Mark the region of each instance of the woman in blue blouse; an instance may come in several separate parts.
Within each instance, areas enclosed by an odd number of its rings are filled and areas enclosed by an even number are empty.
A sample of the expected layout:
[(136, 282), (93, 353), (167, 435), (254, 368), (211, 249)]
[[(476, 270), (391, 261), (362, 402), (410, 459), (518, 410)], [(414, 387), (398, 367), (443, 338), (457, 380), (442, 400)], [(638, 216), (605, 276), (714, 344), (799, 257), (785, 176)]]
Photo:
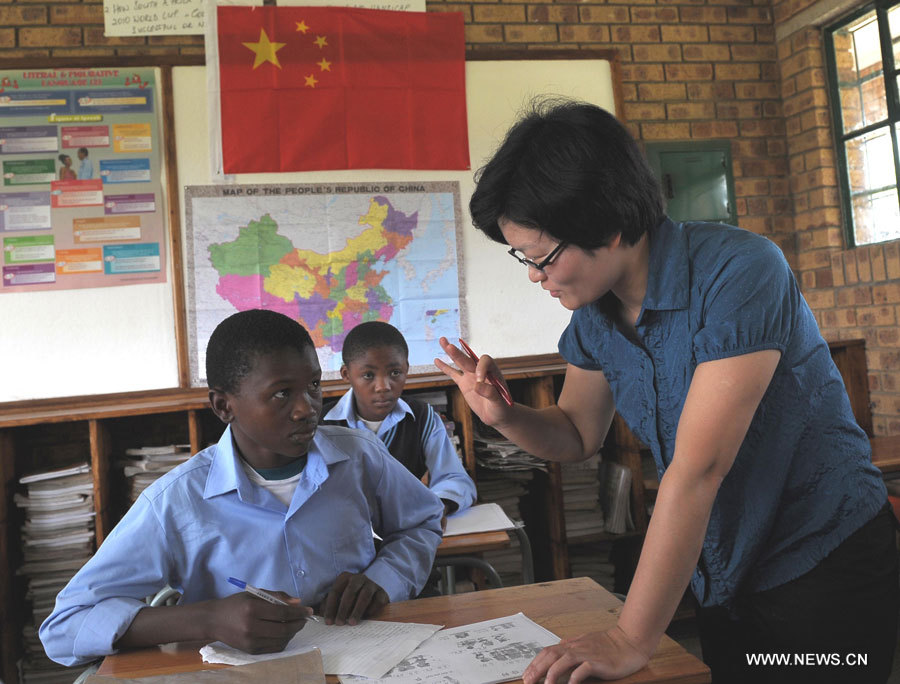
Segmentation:
[[(541, 651), (525, 673), (525, 682), (554, 681), (573, 670), (571, 683), (595, 676), (614, 680), (643, 668), (651, 657), (688, 583), (696, 596), (703, 653), (717, 683), (793, 681), (884, 682), (890, 673), (897, 631), (898, 575), (893, 520), (879, 473), (871, 464), (868, 438), (855, 422), (840, 375), (781, 250), (769, 240), (735, 227), (706, 223), (676, 223), (665, 217), (658, 185), (634, 140), (614, 117), (593, 105), (564, 102), (542, 104), (512, 127), (500, 148), (479, 174), (470, 207), (475, 226), (496, 241), (510, 245), (509, 253), (527, 267), (529, 277), (574, 314), (558, 345), (569, 365), (557, 406), (537, 410), (518, 404), (508, 407), (485, 377), (501, 373), (488, 355), (474, 363), (444, 338), (440, 344), (458, 368), (436, 360), (480, 417), (529, 452), (552, 461), (579, 461), (599, 451), (616, 410), (653, 453), (661, 479), (657, 500), (628, 597), (614, 630), (587, 634)], [(779, 666), (749, 663), (748, 655), (800, 653), (802, 664)]]

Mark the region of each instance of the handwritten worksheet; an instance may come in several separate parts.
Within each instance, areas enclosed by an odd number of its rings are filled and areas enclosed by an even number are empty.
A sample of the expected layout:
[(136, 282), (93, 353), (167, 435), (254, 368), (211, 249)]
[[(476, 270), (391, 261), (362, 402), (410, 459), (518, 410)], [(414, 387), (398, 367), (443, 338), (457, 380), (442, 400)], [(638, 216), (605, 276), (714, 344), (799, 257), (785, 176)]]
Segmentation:
[[(526, 667), (543, 648), (558, 643), (561, 639), (522, 614), (510, 616), (439, 631), (413, 651), (386, 675), (378, 680), (378, 684), (495, 684), (521, 678)], [(344, 684), (375, 684), (370, 679), (343, 675), (338, 678)]]
[(320, 650), (325, 674), (358, 675), (364, 678), (379, 679), (424, 641), (441, 628), (440, 625), (364, 620), (357, 625), (330, 625), (309, 621), (301, 631), (297, 633), (282, 652), (271, 654), (251, 655), (220, 642), (215, 642), (203, 647), (200, 651), (204, 662), (239, 665), (288, 656), (309, 651), (315, 648)]

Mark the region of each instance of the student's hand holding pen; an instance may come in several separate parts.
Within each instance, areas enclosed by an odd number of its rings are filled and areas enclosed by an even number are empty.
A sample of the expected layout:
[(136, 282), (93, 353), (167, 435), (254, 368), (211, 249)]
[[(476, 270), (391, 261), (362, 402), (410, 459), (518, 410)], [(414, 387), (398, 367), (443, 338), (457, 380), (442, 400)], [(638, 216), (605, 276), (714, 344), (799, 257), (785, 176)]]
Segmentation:
[(320, 608), (321, 614), (325, 619), (326, 624), (346, 624), (355, 625), (363, 618), (376, 613), (390, 601), (386, 592), (375, 582), (362, 573), (356, 574), (348, 572), (343, 572), (338, 576)]
[(284, 605), (275, 604), (244, 592), (239, 592), (222, 599), (207, 602), (214, 613), (211, 624), (214, 638), (250, 654), (281, 652), (295, 634), (302, 629), (313, 612), (311, 608), (302, 604), (301, 600), (279, 591), (266, 592), (283, 601)]
[[(469, 406), (486, 425), (494, 426), (500, 424), (507, 415), (509, 410), (514, 404), (498, 367), (492, 357), (485, 355), (478, 357), (473, 352), (470, 354), (450, 343), (444, 336), (439, 341), (442, 348), (456, 367), (450, 365), (438, 358), (434, 362), (437, 368), (454, 381), (459, 388)], [(460, 344), (466, 346), (461, 339)]]

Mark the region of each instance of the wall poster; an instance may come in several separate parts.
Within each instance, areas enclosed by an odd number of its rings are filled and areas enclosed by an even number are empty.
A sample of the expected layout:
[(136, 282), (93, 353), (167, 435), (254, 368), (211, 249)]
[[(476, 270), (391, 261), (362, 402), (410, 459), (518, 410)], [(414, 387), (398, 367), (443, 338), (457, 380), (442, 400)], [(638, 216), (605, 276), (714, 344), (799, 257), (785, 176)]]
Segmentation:
[(153, 69), (66, 69), (0, 71), (0, 253), (0, 293), (87, 288), (144, 283), (157, 283), (166, 281), (165, 244), (166, 211), (162, 183), (163, 157), (157, 79)]

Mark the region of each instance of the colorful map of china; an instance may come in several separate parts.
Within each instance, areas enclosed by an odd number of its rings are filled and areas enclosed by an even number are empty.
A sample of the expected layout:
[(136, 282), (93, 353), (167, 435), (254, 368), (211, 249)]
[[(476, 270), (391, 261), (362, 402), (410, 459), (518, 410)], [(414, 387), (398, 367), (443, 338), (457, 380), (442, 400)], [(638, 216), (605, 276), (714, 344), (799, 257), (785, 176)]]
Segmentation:
[(243, 227), (234, 241), (208, 245), (210, 259), (219, 276), (215, 291), (239, 310), (263, 308), (283, 313), (297, 320), (307, 328), (316, 346), (329, 346), (336, 352), (340, 351), (347, 332), (359, 323), (372, 320), (390, 321), (393, 310), (393, 299), (380, 283), (391, 272), (386, 266), (411, 242), (418, 219), (418, 212), (407, 215), (395, 209), (385, 196), (371, 198), (367, 213), (358, 219), (363, 231), (348, 240), (343, 250), (323, 254), (295, 247), (289, 239), (279, 234), (277, 223), (267, 214)]

